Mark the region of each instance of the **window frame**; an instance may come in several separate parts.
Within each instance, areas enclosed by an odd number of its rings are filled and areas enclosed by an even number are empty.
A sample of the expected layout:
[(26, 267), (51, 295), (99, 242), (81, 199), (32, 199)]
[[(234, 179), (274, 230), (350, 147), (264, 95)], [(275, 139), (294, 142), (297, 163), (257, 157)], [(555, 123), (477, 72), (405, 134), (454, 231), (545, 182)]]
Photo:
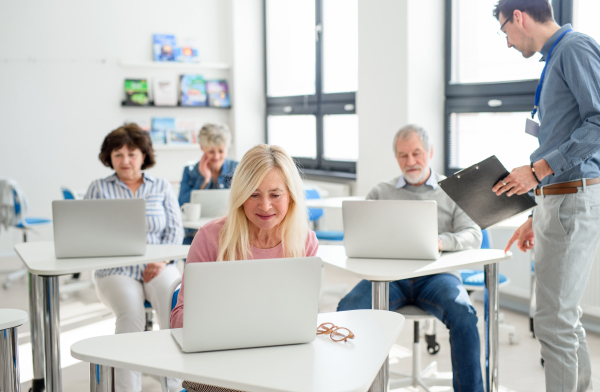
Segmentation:
[[(535, 98), (535, 93), (539, 79), (510, 82), (473, 83), (451, 84), (452, 60), (452, 22), (453, 0), (446, 0), (445, 19), (445, 50), (445, 104), (444, 145), (445, 156), (444, 161), (444, 172), (446, 176), (450, 176), (463, 168), (450, 168), (450, 114), (455, 113), (502, 112), (528, 111), (532, 110)], [(555, 20), (560, 26), (573, 22), (573, 0), (552, 0)], [(502, 100), (502, 106), (489, 106), (490, 100)]]
[(267, 0), (263, 0), (264, 12), (264, 71), (266, 108), (265, 119), (265, 139), (269, 144), (268, 116), (273, 115), (280, 116), (306, 114), (313, 114), (316, 118), (316, 140), (317, 144), (316, 159), (294, 157), (305, 174), (332, 177), (356, 179), (356, 161), (345, 161), (327, 160), (324, 156), (324, 133), (323, 116), (331, 114), (356, 114), (356, 92), (335, 93), (323, 94), (323, 39), (324, 35), (323, 22), (323, 0), (315, 0), (315, 49), (316, 53), (315, 60), (315, 94), (302, 96), (268, 97), (267, 28)]

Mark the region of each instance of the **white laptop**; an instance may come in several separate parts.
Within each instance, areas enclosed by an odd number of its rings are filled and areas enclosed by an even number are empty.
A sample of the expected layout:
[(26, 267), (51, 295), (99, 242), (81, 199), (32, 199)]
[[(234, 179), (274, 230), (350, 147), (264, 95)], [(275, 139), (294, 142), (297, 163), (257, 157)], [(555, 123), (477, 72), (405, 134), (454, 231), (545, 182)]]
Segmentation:
[(437, 203), (433, 201), (422, 201), (369, 200), (365, 201), (344, 201), (342, 205), (343, 213), (344, 244), (347, 257), (360, 258), (422, 259), (429, 260), (437, 259), (440, 254), (438, 247), (438, 234)]
[(193, 263), (185, 265), (185, 302), (182, 328), (171, 330), (173, 336), (184, 352), (196, 352), (308, 343), (315, 339), (316, 332), (322, 260), (316, 257)]
[(57, 258), (124, 256), (144, 255), (146, 251), (146, 215), (144, 199), (95, 199), (91, 200), (64, 200), (52, 202), (55, 254)]
[(224, 216), (227, 214), (228, 202), (230, 193), (230, 189), (220, 189), (216, 190), (211, 189), (207, 190), (195, 190), (191, 192), (190, 203), (197, 203), (201, 204), (201, 218), (215, 218)]

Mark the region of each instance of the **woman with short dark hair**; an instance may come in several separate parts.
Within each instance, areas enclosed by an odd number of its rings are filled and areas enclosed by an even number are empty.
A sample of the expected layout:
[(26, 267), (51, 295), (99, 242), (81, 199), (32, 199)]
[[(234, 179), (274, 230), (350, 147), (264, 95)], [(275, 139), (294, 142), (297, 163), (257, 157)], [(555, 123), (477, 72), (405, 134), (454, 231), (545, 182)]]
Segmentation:
[[(116, 171), (111, 176), (93, 181), (84, 198), (89, 199), (142, 198), (146, 200), (146, 213), (147, 225), (146, 238), (148, 244), (182, 244), (183, 231), (178, 201), (171, 184), (166, 180), (153, 177), (141, 171), (154, 166), (155, 160), (151, 140), (148, 133), (135, 124), (127, 124), (109, 133), (104, 140), (99, 157), (104, 165)], [(170, 305), (166, 300), (170, 286), (181, 275), (175, 265), (169, 261), (161, 261), (143, 265), (106, 269), (96, 271), (96, 291), (101, 301), (116, 314), (116, 324), (115, 333), (142, 332), (145, 327), (145, 312), (144, 301), (148, 300), (157, 313), (159, 321), (164, 319), (163, 314), (170, 312)], [(116, 391), (141, 391), (141, 373), (115, 368), (115, 381)]]

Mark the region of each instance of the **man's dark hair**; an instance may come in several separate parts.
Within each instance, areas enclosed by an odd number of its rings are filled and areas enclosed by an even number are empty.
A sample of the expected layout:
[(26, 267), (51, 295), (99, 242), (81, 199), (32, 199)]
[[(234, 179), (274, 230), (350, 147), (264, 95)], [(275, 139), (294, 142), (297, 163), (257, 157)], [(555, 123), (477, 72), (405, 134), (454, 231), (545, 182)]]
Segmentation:
[(493, 14), (498, 21), (500, 12), (506, 19), (513, 15), (515, 10), (527, 13), (535, 21), (539, 23), (543, 23), (554, 20), (552, 5), (551, 5), (550, 0), (499, 0), (494, 9)]
[(125, 144), (131, 150), (140, 149), (143, 154), (145, 154), (145, 158), (141, 168), (142, 170), (154, 166), (155, 160), (151, 139), (148, 132), (143, 130), (136, 123), (130, 123), (116, 129), (109, 133), (104, 139), (99, 156), (100, 161), (107, 167), (113, 168), (111, 157), (112, 151), (121, 149)]

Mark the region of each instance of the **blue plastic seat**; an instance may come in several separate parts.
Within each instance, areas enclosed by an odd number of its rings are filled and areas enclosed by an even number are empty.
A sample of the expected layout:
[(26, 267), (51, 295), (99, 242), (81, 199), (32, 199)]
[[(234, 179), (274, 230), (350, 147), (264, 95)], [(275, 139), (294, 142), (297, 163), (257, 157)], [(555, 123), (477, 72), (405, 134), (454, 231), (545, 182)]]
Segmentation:
[[(315, 233), (318, 240), (331, 241), (343, 241), (344, 237), (343, 231), (316, 230), (315, 229)], [(324, 214), (324, 210), (321, 208), (308, 208), (309, 220), (316, 223)], [(316, 189), (310, 188), (305, 190), (306, 199), (321, 199), (320, 195)]]
[[(484, 272), (480, 270), (464, 269), (466, 270), (460, 270), (461, 277), (464, 285), (467, 291), (476, 290), (482, 290), (484, 286)], [(482, 242), (481, 249), (490, 249), (490, 244), (489, 235), (487, 230), (482, 230), (483, 238)], [(504, 274), (499, 274), (499, 285), (507, 284), (509, 281)]]

